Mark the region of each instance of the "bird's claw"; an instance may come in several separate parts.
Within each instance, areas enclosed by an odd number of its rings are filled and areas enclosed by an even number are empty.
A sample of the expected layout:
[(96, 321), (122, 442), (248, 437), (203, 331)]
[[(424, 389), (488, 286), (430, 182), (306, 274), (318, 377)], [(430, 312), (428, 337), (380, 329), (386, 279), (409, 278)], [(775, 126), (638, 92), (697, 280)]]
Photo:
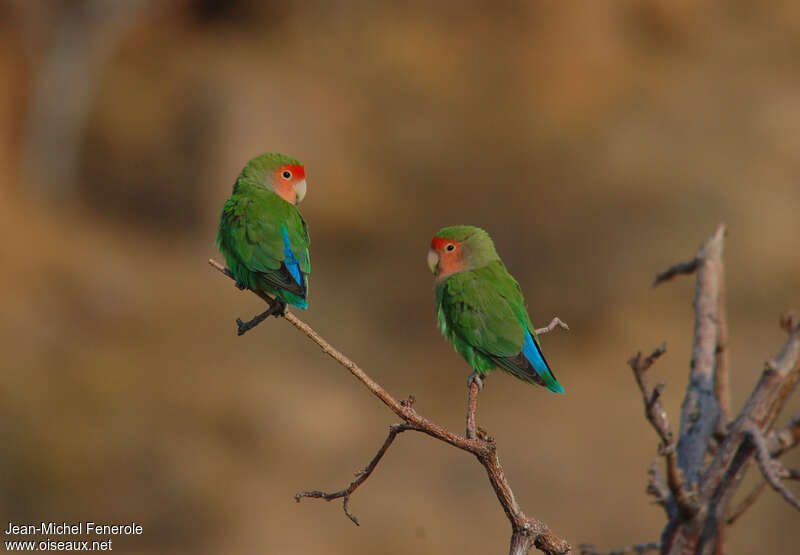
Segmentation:
[(484, 387), (482, 380), (477, 372), (474, 372), (468, 376), (467, 381), (468, 389), (472, 384), (473, 382), (477, 384), (480, 392)]
[(235, 283), (236, 287), (240, 290), (244, 290), (248, 288), (247, 287), (244, 283), (237, 280)]

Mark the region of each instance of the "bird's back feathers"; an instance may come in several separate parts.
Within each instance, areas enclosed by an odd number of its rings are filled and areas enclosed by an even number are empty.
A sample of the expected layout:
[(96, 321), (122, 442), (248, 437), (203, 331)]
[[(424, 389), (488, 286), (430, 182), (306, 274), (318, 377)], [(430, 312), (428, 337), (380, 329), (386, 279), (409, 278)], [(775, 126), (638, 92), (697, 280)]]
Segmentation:
[(240, 187), (225, 204), (221, 216), (217, 244), (236, 280), (249, 288), (263, 291), (277, 296), (282, 300), (300, 308), (307, 308), (308, 276), (310, 272), (309, 239), (306, 223), (296, 206), (284, 200), (273, 192), (255, 187)]

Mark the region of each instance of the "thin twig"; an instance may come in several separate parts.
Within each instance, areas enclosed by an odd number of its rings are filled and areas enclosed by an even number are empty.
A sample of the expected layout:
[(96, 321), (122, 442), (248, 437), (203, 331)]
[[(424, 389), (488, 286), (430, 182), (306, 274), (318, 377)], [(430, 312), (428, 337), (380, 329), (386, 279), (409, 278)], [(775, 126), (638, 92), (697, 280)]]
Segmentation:
[(392, 424), (390, 428), (389, 434), (377, 453), (366, 467), (362, 470), (356, 473), (356, 479), (346, 488), (342, 490), (330, 493), (317, 490), (305, 491), (298, 492), (295, 497), (298, 504), (303, 497), (313, 498), (321, 498), (329, 501), (343, 497), (343, 509), (345, 513), (355, 525), (359, 526), (360, 524), (357, 518), (349, 509), (349, 500), (350, 496), (361, 484), (367, 480), (398, 434), (413, 428), (406, 424)]
[(763, 434), (757, 426), (751, 424), (744, 430), (755, 448), (755, 454), (758, 465), (765, 479), (775, 491), (777, 491), (787, 502), (798, 510), (800, 510), (800, 500), (790, 491), (786, 487), (781, 481), (775, 468), (776, 461), (770, 457), (769, 451)]
[(740, 516), (756, 502), (764, 490), (767, 483), (765, 480), (761, 480), (757, 486), (742, 500), (726, 519), (726, 524), (729, 526), (733, 524)]
[[(403, 420), (403, 424), (410, 429), (421, 432), (475, 455), (483, 466), (501, 505), (512, 526), (511, 548), (509, 553), (522, 555), (528, 552), (531, 546), (551, 555), (562, 555), (570, 551), (571, 547), (567, 542), (554, 534), (547, 525), (537, 519), (526, 516), (519, 506), (509, 485), (499, 461), (494, 443), (478, 437), (470, 438), (462, 437), (423, 417), (416, 412), (411, 403), (398, 401), (381, 386), (366, 374), (358, 365), (335, 348), (307, 324), (295, 316), (291, 311), (287, 310), (283, 315), (286, 321), (293, 325), (315, 343), (328, 355), (349, 371), (391, 410)], [(210, 265), (233, 280), (232, 275), (220, 264), (213, 260), (209, 260)], [(260, 298), (269, 297), (255, 292)]]
[(697, 257), (688, 262), (675, 264), (666, 270), (658, 274), (653, 282), (653, 288), (663, 282), (668, 281), (679, 275), (688, 275), (692, 274), (696, 271), (698, 263)]

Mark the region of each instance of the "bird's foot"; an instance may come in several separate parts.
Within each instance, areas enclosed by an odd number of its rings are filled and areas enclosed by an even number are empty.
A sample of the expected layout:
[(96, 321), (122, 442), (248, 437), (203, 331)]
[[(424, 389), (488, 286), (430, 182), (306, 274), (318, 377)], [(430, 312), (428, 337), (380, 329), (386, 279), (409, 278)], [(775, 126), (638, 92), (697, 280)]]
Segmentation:
[(468, 376), (467, 381), (467, 385), (469, 389), (473, 382), (477, 384), (480, 392), (485, 387), (482, 380), (477, 372), (474, 372)]
[(244, 283), (237, 280), (235, 283), (236, 287), (240, 290), (244, 290), (248, 288), (247, 287)]
[(237, 318), (237, 335), (241, 336), (242, 335), (259, 324), (270, 316), (274, 316), (277, 317), (285, 315), (287, 307), (286, 303), (278, 299), (274, 299), (273, 303), (267, 310), (251, 319), (247, 322), (243, 322), (241, 319)]
[(287, 309), (287, 304), (279, 299), (276, 298), (273, 305), (270, 310), (273, 310), (272, 315), (276, 317), (276, 318), (280, 317), (285, 316)]

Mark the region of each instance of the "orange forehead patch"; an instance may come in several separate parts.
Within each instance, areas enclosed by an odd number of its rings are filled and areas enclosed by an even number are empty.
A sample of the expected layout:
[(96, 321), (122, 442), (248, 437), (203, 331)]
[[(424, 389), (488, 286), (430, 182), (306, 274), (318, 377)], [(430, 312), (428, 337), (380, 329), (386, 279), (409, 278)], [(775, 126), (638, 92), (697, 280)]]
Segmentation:
[(447, 239), (436, 236), (432, 239), (431, 244), (431, 248), (435, 250), (439, 250), (443, 249), (446, 245), (451, 243), (454, 244), (459, 244), (459, 242), (451, 239)]
[(277, 172), (279, 176), (284, 170), (288, 170), (291, 172), (294, 179), (305, 179), (305, 170), (303, 165), (297, 164), (287, 164), (280, 167)]

